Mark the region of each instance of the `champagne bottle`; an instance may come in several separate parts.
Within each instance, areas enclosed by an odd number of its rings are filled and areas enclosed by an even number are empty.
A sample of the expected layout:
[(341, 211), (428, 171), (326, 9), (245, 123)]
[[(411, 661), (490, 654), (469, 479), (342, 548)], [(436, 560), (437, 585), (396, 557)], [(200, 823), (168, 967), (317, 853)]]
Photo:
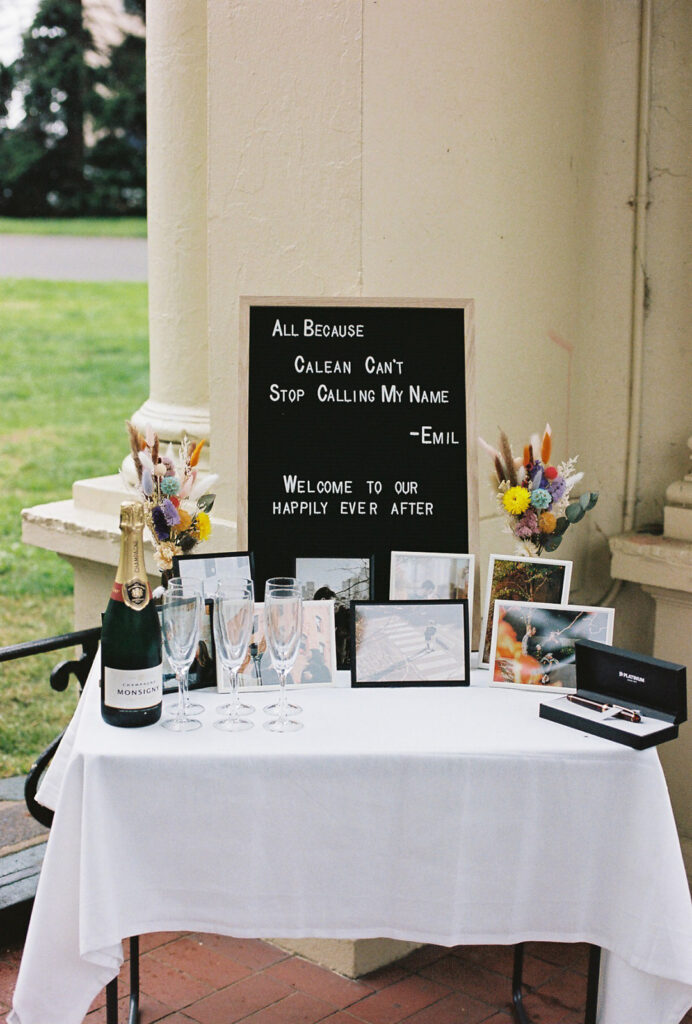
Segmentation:
[(129, 727), (149, 725), (160, 720), (162, 705), (162, 653), (160, 625), (145, 570), (143, 544), (144, 510), (139, 502), (125, 502), (121, 505), (120, 518), (121, 541), (119, 565), (108, 605), (103, 616), (101, 646), (101, 709), (103, 719), (111, 725)]

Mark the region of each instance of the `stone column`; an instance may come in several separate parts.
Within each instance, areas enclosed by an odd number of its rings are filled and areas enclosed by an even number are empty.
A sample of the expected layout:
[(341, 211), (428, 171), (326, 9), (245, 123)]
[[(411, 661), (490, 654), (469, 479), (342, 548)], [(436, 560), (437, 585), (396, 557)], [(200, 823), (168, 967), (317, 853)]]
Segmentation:
[[(686, 665), (689, 677), (692, 673), (692, 476), (688, 473), (684, 479), (669, 485), (666, 494), (668, 504), (664, 510), (664, 535), (634, 534), (613, 538), (610, 543), (613, 557), (611, 571), (613, 577), (638, 583), (656, 602), (653, 656)], [(680, 836), (688, 876), (692, 882), (692, 721), (681, 725), (678, 739), (660, 746), (660, 757), (666, 776)], [(687, 443), (692, 449), (692, 437)]]
[(184, 431), (197, 439), (210, 436), (207, 306), (207, 42), (206, 4), (183, 0), (149, 4), (147, 15), (148, 230), (150, 359), (150, 397), (132, 418), (141, 429), (149, 422), (164, 440), (178, 440)]

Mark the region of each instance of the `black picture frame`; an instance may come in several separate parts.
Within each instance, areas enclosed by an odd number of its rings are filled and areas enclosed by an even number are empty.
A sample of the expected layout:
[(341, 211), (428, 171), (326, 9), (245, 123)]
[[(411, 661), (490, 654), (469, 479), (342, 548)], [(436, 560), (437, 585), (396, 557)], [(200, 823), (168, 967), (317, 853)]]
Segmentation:
[[(324, 584), (313, 593), (309, 593), (304, 589), (303, 595), (305, 600), (324, 600), (335, 599), (335, 631), (337, 662), (337, 671), (349, 671), (351, 666), (351, 604), (354, 597), (343, 590), (332, 591), (331, 595), (316, 596), (322, 589), (326, 589), (329, 571), (325, 566)], [(300, 568), (300, 563), (311, 562), (337, 563), (342, 562), (366, 562), (368, 566), (368, 600), (374, 599), (375, 559), (374, 554), (356, 554), (343, 552), (337, 555), (295, 555), (293, 562), (293, 574), (304, 586), (319, 582), (302, 579)], [(331, 572), (332, 577), (338, 570), (336, 566)]]
[[(173, 569), (176, 576), (181, 576), (181, 565), (188, 565), (199, 562), (220, 563), (225, 559), (232, 559), (247, 558), (250, 572), (250, 577), (254, 582), (254, 556), (252, 551), (246, 551), (189, 553), (184, 555), (173, 555)], [(204, 578), (197, 575), (195, 578)], [(214, 575), (219, 574), (210, 574), (210, 577)]]
[[(470, 646), (468, 600), (437, 600), (416, 601), (351, 602), (351, 687), (460, 686), (470, 686)], [(379, 624), (390, 633), (379, 641), (389, 645), (380, 658), (377, 670), (370, 652), (364, 652), (362, 625), (368, 619)], [(445, 675), (444, 666), (451, 663), (454, 667)], [(453, 631), (460, 628), (461, 638), (455, 638)], [(425, 655), (437, 655), (429, 659)]]

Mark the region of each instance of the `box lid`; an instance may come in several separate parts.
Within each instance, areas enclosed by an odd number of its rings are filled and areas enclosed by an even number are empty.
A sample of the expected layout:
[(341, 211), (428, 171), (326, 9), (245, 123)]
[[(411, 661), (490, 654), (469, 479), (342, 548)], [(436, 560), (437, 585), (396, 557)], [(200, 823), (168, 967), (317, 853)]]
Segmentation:
[(655, 717), (664, 717), (675, 723), (681, 723), (687, 719), (686, 666), (665, 661), (589, 640), (577, 640), (575, 644), (577, 684), (577, 692), (593, 699), (606, 699), (611, 702), (644, 709)]

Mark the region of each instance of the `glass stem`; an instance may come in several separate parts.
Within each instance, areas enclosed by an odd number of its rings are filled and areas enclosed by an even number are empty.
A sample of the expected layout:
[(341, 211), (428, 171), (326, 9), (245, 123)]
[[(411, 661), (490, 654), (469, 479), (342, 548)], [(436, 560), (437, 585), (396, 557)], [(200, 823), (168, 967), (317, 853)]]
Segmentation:
[(188, 700), (188, 668), (184, 668), (181, 673), (181, 684), (180, 686), (182, 698), (182, 716), (186, 718), (186, 707)]
[(238, 676), (236, 669), (230, 669), (231, 690), (230, 709), (230, 718), (235, 721), (239, 716)]
[(279, 702), (279, 718), (284, 721), (287, 717), (287, 708), (286, 685), (286, 670), (279, 672), (280, 689)]
[(176, 668), (176, 677), (178, 688), (178, 703), (176, 715), (178, 719), (185, 719), (185, 673), (184, 669)]

